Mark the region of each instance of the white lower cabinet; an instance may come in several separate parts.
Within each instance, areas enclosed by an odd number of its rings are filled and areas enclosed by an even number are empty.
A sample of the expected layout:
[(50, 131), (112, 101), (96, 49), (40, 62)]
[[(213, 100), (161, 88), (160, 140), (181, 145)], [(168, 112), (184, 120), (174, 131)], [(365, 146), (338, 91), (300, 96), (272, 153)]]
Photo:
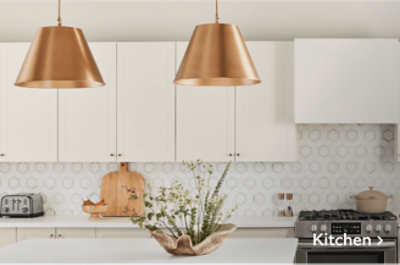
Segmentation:
[(96, 238), (96, 228), (17, 228), (16, 237), (18, 242), (29, 239), (36, 238), (52, 239), (73, 238)]
[(17, 242), (17, 229), (15, 228), (0, 228), (0, 248)]
[(133, 228), (97, 228), (96, 231), (96, 238), (110, 239), (121, 238), (150, 238), (150, 234), (148, 230), (147, 229)]
[(17, 228), (17, 242), (20, 242), (24, 240), (31, 239), (36, 239), (40, 238), (45, 239), (50, 239), (55, 238), (55, 234), (56, 230), (55, 228)]
[(88, 238), (96, 238), (96, 229), (94, 228), (56, 228), (56, 238), (83, 238), (81, 239)]
[[(137, 239), (144, 238), (150, 238), (151, 236), (147, 229), (133, 228), (0, 228), (0, 247), (1, 247), (25, 240), (30, 239), (62, 239), (69, 238), (88, 239), (93, 238), (110, 239), (127, 238)], [(229, 236), (229, 238), (294, 238), (294, 228), (238, 228), (234, 233)]]
[(294, 228), (237, 228), (234, 233), (229, 236), (229, 238), (283, 238), (294, 238)]

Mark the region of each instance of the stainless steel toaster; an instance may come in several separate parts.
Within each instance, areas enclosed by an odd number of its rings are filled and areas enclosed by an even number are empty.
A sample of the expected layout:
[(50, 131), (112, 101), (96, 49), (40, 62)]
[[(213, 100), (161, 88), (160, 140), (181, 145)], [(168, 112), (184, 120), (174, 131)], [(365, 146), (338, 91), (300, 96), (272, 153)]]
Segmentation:
[(30, 194), (26, 193), (24, 194), (20, 194), (10, 195), (6, 195), (1, 198), (0, 207), (0, 217), (8, 216), (11, 217), (36, 217), (44, 215), (43, 204), (43, 197), (39, 194)]

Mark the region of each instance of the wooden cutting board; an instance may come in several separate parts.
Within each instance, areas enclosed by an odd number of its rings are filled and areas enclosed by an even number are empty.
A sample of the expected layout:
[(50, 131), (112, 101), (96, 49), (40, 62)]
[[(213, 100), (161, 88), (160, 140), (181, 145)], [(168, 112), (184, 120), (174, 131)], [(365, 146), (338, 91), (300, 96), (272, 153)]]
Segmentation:
[(119, 172), (110, 172), (104, 176), (101, 182), (101, 192), (100, 196), (101, 200), (104, 200), (108, 210), (100, 215), (105, 216), (131, 216), (133, 212), (123, 213), (126, 209), (127, 206), (129, 210), (135, 210), (135, 216), (141, 216), (143, 212), (143, 201), (138, 199), (128, 199), (133, 195), (124, 188), (126, 185), (129, 189), (134, 188), (138, 197), (142, 198), (144, 187), (144, 180), (142, 176), (138, 173), (134, 172), (128, 172), (128, 163), (124, 162), (121, 162)]

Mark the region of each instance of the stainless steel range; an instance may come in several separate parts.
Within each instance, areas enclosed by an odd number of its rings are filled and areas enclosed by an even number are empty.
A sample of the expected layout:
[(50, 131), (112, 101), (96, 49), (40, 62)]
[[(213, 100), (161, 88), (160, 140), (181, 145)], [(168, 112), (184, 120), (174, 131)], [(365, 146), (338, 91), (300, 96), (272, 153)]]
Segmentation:
[(295, 235), (299, 240), (299, 244), (296, 256), (296, 263), (397, 263), (397, 246), (398, 242), (397, 225), (397, 217), (391, 212), (387, 212), (376, 214), (361, 213), (353, 210), (333, 210), (327, 211), (324, 210), (320, 211), (301, 211), (295, 225)]

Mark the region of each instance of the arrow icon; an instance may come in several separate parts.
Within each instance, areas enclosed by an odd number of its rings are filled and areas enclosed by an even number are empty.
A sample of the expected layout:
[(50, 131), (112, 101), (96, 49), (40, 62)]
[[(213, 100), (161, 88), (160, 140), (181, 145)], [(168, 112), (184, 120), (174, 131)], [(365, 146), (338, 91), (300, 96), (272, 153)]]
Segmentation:
[(379, 235), (378, 237), (379, 241), (378, 245), (380, 245), (383, 241), (381, 237)]

